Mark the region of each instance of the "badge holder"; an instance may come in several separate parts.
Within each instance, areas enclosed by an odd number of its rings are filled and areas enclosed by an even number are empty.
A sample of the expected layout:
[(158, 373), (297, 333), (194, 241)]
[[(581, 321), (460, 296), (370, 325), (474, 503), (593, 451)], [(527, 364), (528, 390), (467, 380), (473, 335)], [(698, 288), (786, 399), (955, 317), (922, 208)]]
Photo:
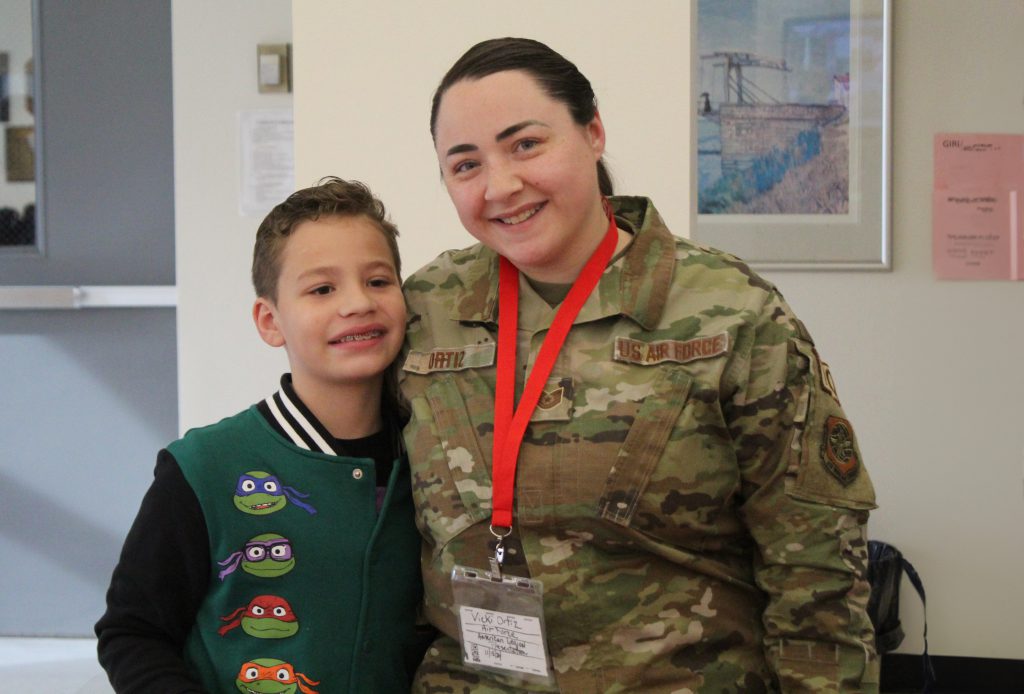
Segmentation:
[(501, 563), (503, 558), (502, 535), (495, 533), (499, 540), (491, 566), (491, 571), (483, 571), (463, 566), (455, 566), (452, 573), (452, 585), (456, 610), (459, 620), (463, 663), (466, 667), (517, 678), (526, 683), (537, 685), (555, 685), (547, 654), (541, 582), (522, 577), (501, 574)]

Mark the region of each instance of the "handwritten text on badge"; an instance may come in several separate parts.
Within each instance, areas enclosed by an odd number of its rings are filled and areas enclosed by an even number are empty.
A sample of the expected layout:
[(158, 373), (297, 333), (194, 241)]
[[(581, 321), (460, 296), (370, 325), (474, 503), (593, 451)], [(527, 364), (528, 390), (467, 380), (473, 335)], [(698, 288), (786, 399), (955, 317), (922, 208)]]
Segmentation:
[(461, 606), (460, 614), (466, 663), (546, 676), (547, 664), (539, 619), (535, 617)]

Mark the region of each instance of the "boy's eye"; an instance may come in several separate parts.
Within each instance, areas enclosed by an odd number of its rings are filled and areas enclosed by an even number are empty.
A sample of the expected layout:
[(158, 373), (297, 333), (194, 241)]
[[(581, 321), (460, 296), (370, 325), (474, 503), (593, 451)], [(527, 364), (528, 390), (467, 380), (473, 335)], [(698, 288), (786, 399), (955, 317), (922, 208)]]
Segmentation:
[(391, 286), (392, 282), (390, 278), (385, 278), (374, 278), (369, 280), (368, 284), (372, 287), (379, 288)]
[(325, 295), (330, 294), (334, 289), (330, 286), (326, 285), (322, 285), (315, 288), (310, 292), (318, 295)]

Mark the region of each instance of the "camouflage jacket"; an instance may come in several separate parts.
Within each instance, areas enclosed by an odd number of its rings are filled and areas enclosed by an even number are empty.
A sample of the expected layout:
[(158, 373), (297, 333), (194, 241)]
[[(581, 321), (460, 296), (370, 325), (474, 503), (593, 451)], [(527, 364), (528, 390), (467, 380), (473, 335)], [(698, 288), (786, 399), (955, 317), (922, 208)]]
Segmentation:
[[(611, 263), (574, 323), (529, 426), (520, 452), (514, 498), (515, 525), (505, 564), (507, 572), (543, 581), (548, 647), (560, 692), (877, 692), (878, 669), (867, 605), (865, 524), (875, 495), (826, 365), (819, 359), (810, 336), (776, 290), (734, 257), (673, 237), (647, 198), (612, 198), (619, 226), (635, 231), (631, 244)], [(422, 556), (427, 616), (443, 633), (422, 664), (414, 692), (521, 692), (514, 679), (466, 670), (461, 663), (450, 576), (454, 564), (487, 569), (491, 535), (491, 458), (497, 324), (497, 256), (478, 245), (444, 253), (405, 282), (410, 321), (401, 379), (413, 413), (405, 434), (411, 458), (417, 522), (426, 540)], [(531, 369), (554, 312), (521, 280), (518, 355), (523, 371)]]

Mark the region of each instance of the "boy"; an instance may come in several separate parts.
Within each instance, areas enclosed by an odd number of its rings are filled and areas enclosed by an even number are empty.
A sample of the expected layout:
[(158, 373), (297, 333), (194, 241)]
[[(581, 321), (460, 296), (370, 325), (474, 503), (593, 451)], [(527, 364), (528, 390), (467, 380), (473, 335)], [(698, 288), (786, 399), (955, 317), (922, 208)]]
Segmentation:
[(97, 624), (99, 658), (117, 692), (162, 692), (291, 691), (313, 693), (405, 691), (428, 640), (417, 638), (414, 623), (420, 596), (419, 537), (415, 529), (408, 466), (399, 441), (403, 415), (391, 367), (404, 339), (406, 312), (401, 290), (397, 231), (380, 203), (364, 185), (331, 177), (295, 193), (269, 213), (257, 233), (251, 274), (257, 295), (252, 314), (259, 334), (268, 345), (285, 348), (291, 370), (274, 396), (214, 425), (191, 431), (159, 453), (154, 479), (125, 543), (107, 595), (107, 611)]

